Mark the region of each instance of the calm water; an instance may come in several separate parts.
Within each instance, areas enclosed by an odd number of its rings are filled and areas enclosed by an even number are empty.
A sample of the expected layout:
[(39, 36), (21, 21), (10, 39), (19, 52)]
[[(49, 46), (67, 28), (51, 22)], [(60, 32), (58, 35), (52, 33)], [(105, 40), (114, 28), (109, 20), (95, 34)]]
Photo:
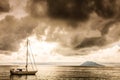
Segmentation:
[(0, 66), (0, 80), (120, 80), (120, 67), (112, 68), (114, 67), (106, 67), (102, 68), (98, 67), (100, 68), (94, 67), (83, 67), (67, 66), (63, 66), (65, 67), (61, 66), (61, 67), (59, 66), (60, 67), (56, 66), (38, 66), (38, 73), (36, 75), (22, 76), (10, 76), (9, 70), (14, 67), (6, 66)]

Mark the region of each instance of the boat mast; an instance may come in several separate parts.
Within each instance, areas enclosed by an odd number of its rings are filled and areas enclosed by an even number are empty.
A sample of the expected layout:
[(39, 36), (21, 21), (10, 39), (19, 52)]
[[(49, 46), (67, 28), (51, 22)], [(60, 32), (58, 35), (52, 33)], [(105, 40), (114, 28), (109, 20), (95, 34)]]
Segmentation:
[(26, 71), (28, 71), (27, 66), (28, 68), (28, 46), (29, 42), (28, 44), (29, 40), (27, 38), (27, 46), (26, 57)]

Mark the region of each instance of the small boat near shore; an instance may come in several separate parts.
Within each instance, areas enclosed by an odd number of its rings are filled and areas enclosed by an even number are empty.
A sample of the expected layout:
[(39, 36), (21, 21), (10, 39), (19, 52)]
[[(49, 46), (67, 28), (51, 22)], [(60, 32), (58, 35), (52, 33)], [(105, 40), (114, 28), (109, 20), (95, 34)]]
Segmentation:
[(28, 71), (20, 69), (15, 70), (13, 69), (11, 70), (10, 71), (11, 75), (34, 75), (38, 72), (36, 71)]

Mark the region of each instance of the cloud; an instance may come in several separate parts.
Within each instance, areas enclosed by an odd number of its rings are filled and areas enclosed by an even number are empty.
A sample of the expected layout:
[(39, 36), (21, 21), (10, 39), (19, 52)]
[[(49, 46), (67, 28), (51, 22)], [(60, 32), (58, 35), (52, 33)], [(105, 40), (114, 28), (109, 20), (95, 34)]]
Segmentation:
[(44, 17), (47, 16), (47, 4), (46, 0), (29, 0), (27, 3), (26, 11), (29, 13), (30, 13), (30, 15), (36, 18), (40, 18), (44, 16)]
[(0, 12), (9, 12), (10, 8), (9, 1), (7, 0), (0, 0)]
[(20, 20), (17, 19), (13, 16), (6, 16), (6, 18), (0, 21), (0, 27), (1, 25), (0, 30), (0, 50), (3, 51), (11, 52), (16, 51), (19, 49), (20, 43), (21, 41), (31, 34), (33, 30), (36, 26), (37, 25), (32, 18), (28, 17), (24, 18)]
[(93, 9), (94, 4), (93, 0), (66, 0), (68, 1), (62, 0), (56, 0), (58, 1), (53, 0), (49, 0), (47, 1), (48, 3), (48, 13), (50, 17), (59, 18), (67, 19), (72, 20), (87, 20), (89, 18), (89, 14), (93, 11), (94, 7)]
[(119, 4), (120, 2), (116, 0), (66, 0), (68, 1), (62, 0), (49, 0), (47, 1), (48, 3), (48, 12), (51, 17), (62, 18), (66, 19), (66, 18), (74, 20), (85, 20), (89, 18), (90, 14), (92, 14), (92, 12), (96, 12), (97, 14), (98, 15), (104, 18), (112, 18), (119, 15), (119, 13), (120, 9), (119, 11), (120, 6), (116, 4)]
[[(20, 20), (17, 19), (12, 16), (7, 16), (4, 20), (0, 21), (1, 29), (1, 37), (0, 44), (1, 44), (0, 48), (1, 50), (5, 50), (16, 51), (19, 47), (18, 43), (27, 37), (26, 33), (31, 34), (34, 32), (40, 40), (44, 40), (48, 42), (57, 42), (61, 44), (61, 46), (70, 49), (79, 49), (82, 51), (83, 48), (99, 47), (101, 47), (116, 41), (119, 40), (119, 28), (116, 28), (120, 25), (118, 25), (119, 21), (119, 4), (120, 2), (116, 0), (28, 0), (26, 7), (26, 12), (27, 12), (29, 16), (24, 18), (20, 18), (22, 19)], [(79, 52), (75, 53), (74, 52), (69, 54), (72, 55), (79, 54)], [(19, 13), (19, 9), (15, 8)], [(20, 10), (23, 9), (20, 6)], [(10, 40), (7, 42), (8, 38)], [(112, 35), (114, 34), (115, 36)]]
[(95, 0), (95, 6), (96, 6), (95, 10), (98, 15), (104, 18), (111, 18), (117, 15), (119, 14), (116, 14), (117, 10), (117, 8), (120, 7), (116, 5), (117, 0)]
[(102, 37), (93, 37), (91, 38), (86, 38), (79, 44), (81, 45), (78, 45), (74, 48), (81, 48), (95, 46), (101, 46), (105, 45), (106, 41), (106, 39)]

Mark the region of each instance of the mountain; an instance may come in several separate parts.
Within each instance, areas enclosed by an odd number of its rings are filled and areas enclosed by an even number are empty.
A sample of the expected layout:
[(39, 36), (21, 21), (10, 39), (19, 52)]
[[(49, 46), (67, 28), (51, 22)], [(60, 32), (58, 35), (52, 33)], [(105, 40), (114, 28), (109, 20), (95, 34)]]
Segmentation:
[(81, 66), (95, 66), (99, 67), (100, 66), (104, 66), (95, 62), (89, 61), (87, 61), (83, 63), (82, 62)]

